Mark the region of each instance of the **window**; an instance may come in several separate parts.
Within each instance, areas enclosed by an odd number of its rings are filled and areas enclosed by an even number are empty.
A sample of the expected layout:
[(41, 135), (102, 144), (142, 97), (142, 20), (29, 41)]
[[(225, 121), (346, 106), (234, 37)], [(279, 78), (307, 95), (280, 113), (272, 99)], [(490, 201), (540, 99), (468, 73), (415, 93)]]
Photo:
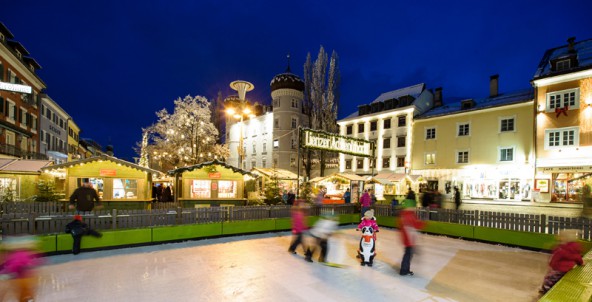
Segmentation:
[(190, 196), (192, 198), (211, 198), (211, 190), (210, 192), (211, 185), (211, 181), (209, 180), (192, 180)]
[(273, 161), (273, 168), (277, 167), (278, 165), (278, 158), (274, 158)]
[(279, 120), (280, 119), (276, 118), (274, 120), (274, 128), (277, 128), (275, 129), (279, 128)]
[(15, 144), (15, 133), (11, 131), (5, 130), (5, 143), (8, 145), (14, 146)]
[(571, 64), (570, 63), (570, 59), (565, 59), (567, 60), (561, 60), (556, 62), (556, 71), (560, 71), (569, 69)]
[(218, 183), (218, 197), (221, 198), (236, 198), (237, 196), (237, 182), (235, 181), (223, 180), (219, 180)]
[(47, 145), (48, 150), (50, 148), (51, 140), (51, 134), (49, 132), (45, 132), (45, 141), (48, 146)]
[(36, 132), (37, 126), (37, 117), (35, 115), (31, 114), (31, 131)]
[(350, 159), (348, 160), (346, 160), (345, 163), (345, 169), (351, 169), (352, 167), (352, 160)]
[(376, 168), (376, 163), (374, 159), (370, 158), (369, 161), (369, 168)]
[(16, 118), (16, 113), (17, 109), (14, 102), (7, 100), (7, 117), (9, 121), (14, 122)]
[(262, 149), (262, 154), (266, 154), (267, 152), (267, 145), (265, 141), (264, 141), (262, 146), (263, 150)]
[(514, 118), (502, 118), (500, 122), (500, 131), (503, 132), (511, 132), (515, 130), (514, 126), (515, 122)]
[(390, 168), (390, 158), (383, 158), (382, 164), (382, 168)]
[(390, 138), (387, 138), (383, 139), (383, 148), (386, 149), (390, 148)]
[(466, 136), (470, 135), (470, 131), (469, 124), (467, 123), (463, 124), (458, 124), (458, 136)]
[(404, 167), (405, 165), (405, 157), (399, 156), (397, 158), (397, 167)]
[(570, 128), (553, 129), (545, 130), (545, 146), (549, 148), (558, 148), (568, 146), (579, 146), (579, 127), (568, 127)]
[(294, 138), (292, 138), (291, 141), (291, 149), (296, 149), (296, 144), (297, 146), (296, 141), (298, 141)]
[(16, 74), (13, 72), (11, 71), (13, 70), (8, 69), (7, 71), (8, 75), (8, 79), (9, 83), (13, 83), (13, 84), (17, 82)]
[(404, 136), (398, 136), (397, 139), (397, 147), (405, 147), (406, 141), (406, 137)]
[(377, 127), (377, 121), (371, 121), (370, 126), (370, 131), (376, 131)]
[(138, 199), (138, 193), (137, 195), (138, 188), (137, 179), (122, 179), (115, 178), (113, 181), (113, 194), (112, 199)]
[(502, 161), (513, 161), (514, 148), (510, 147), (508, 148), (500, 148), (500, 155), (499, 160)]
[(363, 169), (363, 161), (362, 159), (358, 159), (357, 162), (357, 169)]
[(469, 161), (469, 152), (467, 151), (458, 151), (457, 154), (457, 163), (468, 163)]
[(547, 93), (547, 112), (555, 112), (557, 108), (566, 109), (566, 110), (579, 108), (579, 90), (577, 87), (576, 89), (572, 89), (555, 92)]
[(296, 157), (292, 156), (290, 158), (290, 167), (295, 167), (297, 166)]
[(353, 132), (353, 125), (348, 125), (346, 128), (346, 133), (347, 135), (351, 135)]
[[(5, 105), (4, 98), (3, 99), (0, 95), (0, 113), (4, 113), (5, 109)], [(1, 82), (1, 78), (0, 80)]]
[(22, 108), (20, 110), (20, 116), (19, 121), (21, 124), (21, 126), (23, 126), (27, 125), (28, 122), (27, 117), (27, 113), (26, 109)]
[(264, 157), (262, 160), (262, 168), (266, 168), (266, 160)]
[(47, 118), (47, 119), (51, 120), (52, 118), (52, 112), (48, 109), (50, 108), (45, 108), (45, 115)]
[(391, 127), (391, 120), (390, 118), (383, 121), (383, 128), (386, 129), (390, 129)]
[(435, 153), (426, 153), (425, 156), (425, 164), (427, 165), (431, 165), (435, 164)]
[(426, 131), (426, 140), (433, 139), (437, 138), (436, 137), (436, 128), (427, 128)]
[(252, 143), (252, 153), (255, 154), (256, 152), (256, 143)]
[(364, 124), (362, 123), (360, 124), (358, 124), (358, 133), (363, 133), (364, 131)]
[(402, 127), (406, 126), (406, 116), (398, 116), (398, 127)]
[(291, 106), (293, 108), (298, 108), (298, 100), (294, 99), (292, 99)]
[(278, 107), (280, 106), (280, 102), (279, 99), (274, 99), (273, 102), (273, 107)]
[[(2, 62), (0, 62), (0, 81), (4, 81), (4, 68)], [(1, 33), (0, 32), (0, 41), (4, 39), (2, 39), (3, 37)]]
[(296, 129), (297, 127), (298, 122), (297, 118), (293, 117), (292, 116), (291, 123), (291, 127), (292, 129)]
[(273, 148), (279, 148), (279, 140), (277, 139), (276, 138), (273, 142)]
[(256, 166), (256, 160), (252, 160), (251, 163), (251, 168), (255, 168)]

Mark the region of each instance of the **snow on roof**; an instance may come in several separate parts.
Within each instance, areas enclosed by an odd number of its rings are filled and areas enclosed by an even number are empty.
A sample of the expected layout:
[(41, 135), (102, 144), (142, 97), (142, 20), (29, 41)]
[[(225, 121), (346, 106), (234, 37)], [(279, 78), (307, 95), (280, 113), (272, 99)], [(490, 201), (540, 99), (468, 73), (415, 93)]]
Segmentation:
[[(550, 61), (556, 59), (569, 56), (568, 47), (569, 46), (565, 45), (556, 48), (548, 49), (541, 60), (537, 69), (534, 75), (534, 79), (552, 74)], [(574, 50), (576, 51), (578, 62), (578, 66), (576, 70), (586, 69), (592, 67), (592, 39), (586, 40), (574, 43)]]
[(0, 171), (26, 172), (40, 172), (41, 168), (49, 166), (53, 162), (48, 160), (30, 160), (16, 159), (12, 159), (5, 162), (4, 160), (0, 161)]
[(490, 108), (513, 104), (520, 103), (533, 100), (534, 96), (534, 92), (532, 88), (505, 94), (501, 94), (495, 97), (489, 97), (475, 101), (475, 106), (470, 109), (461, 110), (461, 102), (456, 102), (437, 107), (434, 108), (415, 118), (416, 119), (422, 119), (453, 114)]
[(371, 103), (382, 102), (391, 99), (409, 95), (414, 97), (415, 98), (416, 98), (422, 93), (425, 88), (425, 84), (424, 83), (420, 83), (415, 85), (395, 90), (383, 93)]

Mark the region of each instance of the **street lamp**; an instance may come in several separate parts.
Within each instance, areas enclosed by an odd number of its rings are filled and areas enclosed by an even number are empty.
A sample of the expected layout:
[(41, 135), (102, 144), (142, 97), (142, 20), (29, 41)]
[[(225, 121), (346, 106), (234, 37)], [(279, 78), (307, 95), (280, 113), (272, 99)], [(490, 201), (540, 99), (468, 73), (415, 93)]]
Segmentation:
[(248, 104), (245, 99), (246, 92), (250, 91), (254, 89), (254, 85), (246, 81), (238, 80), (230, 83), (230, 87), (234, 90), (238, 92), (239, 99), (238, 103), (234, 105), (236, 107), (227, 107), (226, 112), (229, 116), (233, 117), (240, 121), (239, 140), (239, 144), (237, 148), (238, 160), (238, 167), (242, 169), (242, 162), (244, 154), (243, 139), (243, 129), (244, 125), (243, 121), (254, 116)]

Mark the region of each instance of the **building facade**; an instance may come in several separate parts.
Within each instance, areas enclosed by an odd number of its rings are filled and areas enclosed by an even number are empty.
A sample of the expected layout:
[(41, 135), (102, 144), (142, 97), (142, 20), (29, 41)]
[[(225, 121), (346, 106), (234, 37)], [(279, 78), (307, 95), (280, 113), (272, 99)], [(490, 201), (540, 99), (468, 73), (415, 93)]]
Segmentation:
[(71, 117), (68, 121), (68, 161), (76, 160), (81, 159), (85, 152), (79, 143), (80, 128), (74, 121)]
[(69, 115), (50, 97), (44, 93), (41, 97), (40, 116), (40, 152), (45, 155), (51, 160), (58, 164), (68, 161), (68, 122), (70, 119)]
[(0, 22), (0, 157), (17, 158), (46, 159), (44, 155), (39, 153), (39, 107), (41, 91), (46, 88), (45, 83), (37, 76), (36, 71), (41, 68), (22, 44), (14, 40), (12, 33)]
[(454, 186), (458, 187), (463, 198), (470, 198), (498, 200), (530, 200), (532, 193), (534, 166), (533, 126), (533, 94), (532, 89), (513, 93), (497, 94), (497, 75), (490, 78), (490, 96), (480, 100), (469, 99), (436, 107), (415, 119), (413, 135), (412, 164), (413, 173), (422, 175), (426, 181), (425, 188), (431, 190), (438, 190), (447, 194), (452, 194)]
[(367, 140), (375, 142), (375, 159), (359, 157), (343, 154), (339, 155), (339, 172), (370, 176), (381, 172), (389, 172), (399, 174), (408, 174), (410, 169), (412, 136), (414, 117), (423, 113), (433, 107), (434, 101), (434, 94), (425, 88), (424, 83), (388, 92), (382, 94), (371, 103), (358, 106), (358, 111), (345, 118), (338, 121), (340, 135)]
[(592, 100), (592, 39), (578, 42), (571, 37), (566, 45), (547, 50), (543, 56), (532, 81), (535, 91), (536, 117), (535, 129), (536, 155), (536, 171), (535, 188), (540, 194), (536, 201), (549, 202), (581, 202), (584, 197), (589, 197), (590, 187), (592, 183)]

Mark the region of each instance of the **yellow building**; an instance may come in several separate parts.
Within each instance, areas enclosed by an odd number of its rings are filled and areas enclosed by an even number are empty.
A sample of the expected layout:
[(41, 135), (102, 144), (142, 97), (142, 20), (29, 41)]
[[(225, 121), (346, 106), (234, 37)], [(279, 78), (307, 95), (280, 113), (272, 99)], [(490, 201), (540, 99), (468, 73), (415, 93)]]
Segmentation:
[(537, 110), (535, 142), (536, 146), (536, 166), (535, 187), (540, 191), (540, 196), (537, 201), (550, 202), (581, 202), (582, 198), (590, 194), (584, 194), (585, 186), (589, 189), (592, 182), (592, 115), (592, 39), (579, 42), (575, 42), (575, 38), (569, 38), (568, 44), (547, 50), (544, 55), (539, 65), (532, 82), (535, 89), (535, 101)]
[(415, 118), (413, 128), (411, 169), (413, 174), (419, 174), (425, 178), (427, 188), (452, 195), (454, 185), (459, 187), (463, 198), (514, 200), (531, 200), (534, 171), (533, 124), (533, 94), (532, 90), (503, 94), (498, 94), (498, 78), (495, 74), (490, 81), (490, 97), (476, 101), (472, 99), (436, 107), (422, 115)]
[(76, 123), (70, 118), (68, 121), (68, 162), (82, 158), (80, 154), (79, 147), (79, 139), (80, 129)]

